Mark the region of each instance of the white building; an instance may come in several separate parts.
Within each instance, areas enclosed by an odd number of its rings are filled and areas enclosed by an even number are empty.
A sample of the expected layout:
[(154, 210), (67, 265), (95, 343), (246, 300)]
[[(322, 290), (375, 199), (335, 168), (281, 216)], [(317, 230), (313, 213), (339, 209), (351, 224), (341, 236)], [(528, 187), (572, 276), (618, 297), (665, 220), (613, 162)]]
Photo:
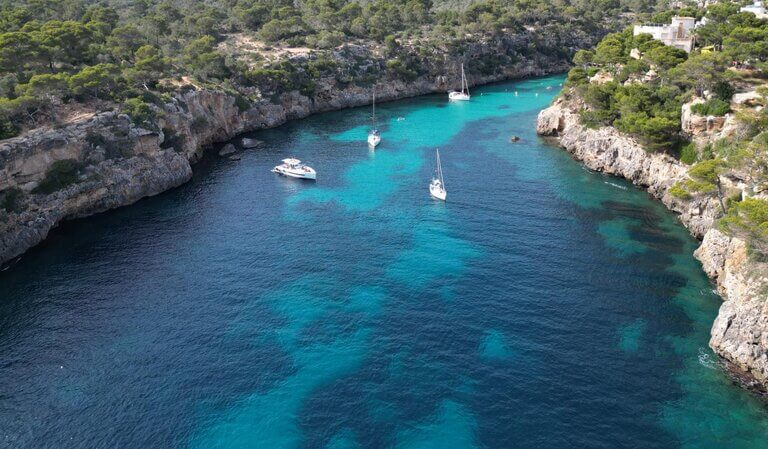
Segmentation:
[(633, 35), (645, 34), (649, 34), (655, 39), (660, 41), (666, 45), (672, 46), (683, 50), (690, 53), (693, 48), (694, 42), (694, 38), (692, 32), (696, 25), (695, 17), (679, 17), (677, 16), (672, 18), (671, 24), (667, 25), (659, 24), (635, 25), (633, 31)]
[(768, 12), (764, 6), (762, 1), (755, 1), (753, 5), (745, 6), (740, 8), (740, 12), (748, 12), (752, 13), (759, 19), (764, 19), (768, 18)]

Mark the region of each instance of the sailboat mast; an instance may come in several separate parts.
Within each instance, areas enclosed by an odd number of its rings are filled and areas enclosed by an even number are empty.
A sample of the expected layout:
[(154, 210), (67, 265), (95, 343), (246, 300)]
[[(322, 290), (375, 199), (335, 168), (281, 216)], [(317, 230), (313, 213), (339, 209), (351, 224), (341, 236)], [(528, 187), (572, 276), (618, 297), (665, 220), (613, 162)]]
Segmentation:
[(441, 184), (444, 190), (445, 187), (443, 177), (441, 164), (439, 152), (439, 149), (436, 149), (437, 166), (438, 170), (438, 176)]
[(462, 64), (462, 92), (464, 92), (467, 94), (469, 94), (468, 87), (468, 83), (465, 74), (463, 63)]
[(372, 105), (372, 122), (375, 129), (376, 122), (375, 109), (375, 89), (373, 90)]

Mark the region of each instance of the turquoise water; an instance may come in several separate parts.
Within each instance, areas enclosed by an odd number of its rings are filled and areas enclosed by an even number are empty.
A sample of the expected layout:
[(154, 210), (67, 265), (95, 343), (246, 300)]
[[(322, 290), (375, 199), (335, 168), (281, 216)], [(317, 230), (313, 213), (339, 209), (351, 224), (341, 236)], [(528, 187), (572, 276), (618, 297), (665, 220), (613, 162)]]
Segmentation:
[[(535, 135), (535, 115), (556, 93), (563, 78), (553, 77), (477, 88), (470, 103), (448, 104), (443, 95), (383, 104), (379, 109), (384, 142), (375, 153), (365, 147), (367, 108), (324, 114), (253, 135), (265, 141), (265, 148), (244, 153), (241, 161), (209, 159), (198, 165), (194, 179), (183, 187), (117, 211), (67, 224), (0, 276), (0, 448), (116, 447), (261, 448), (767, 448), (768, 408), (730, 382), (718, 366), (706, 343), (720, 300), (691, 254), (696, 244), (668, 211), (626, 182), (590, 172)], [(317, 183), (278, 178), (268, 170), (287, 155), (305, 160), (319, 172)], [(448, 193), (447, 203), (431, 201), (427, 191), (436, 147), (440, 148)]]

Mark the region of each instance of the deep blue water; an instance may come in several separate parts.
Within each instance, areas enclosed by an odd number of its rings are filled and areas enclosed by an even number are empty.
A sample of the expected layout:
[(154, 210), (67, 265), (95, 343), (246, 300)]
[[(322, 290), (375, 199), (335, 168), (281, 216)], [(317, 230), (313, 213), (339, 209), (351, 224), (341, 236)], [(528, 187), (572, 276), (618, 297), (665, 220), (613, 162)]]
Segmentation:
[[(552, 77), (478, 88), (469, 104), (448, 104), (442, 95), (384, 104), (380, 108), (384, 143), (374, 154), (365, 147), (367, 108), (324, 114), (254, 135), (267, 146), (244, 153), (241, 161), (210, 158), (197, 167), (194, 179), (181, 188), (106, 214), (65, 224), (50, 239), (0, 276), (0, 447), (17, 448), (625, 448), (768, 448), (768, 412), (763, 404), (731, 383), (719, 369), (706, 343), (720, 300), (691, 254), (697, 244), (664, 208), (627, 183), (591, 172), (535, 136), (535, 114), (550, 102), (563, 78)], [(318, 169), (317, 183), (278, 178), (269, 169), (286, 156), (296, 156)], [(440, 147), (449, 202), (430, 201), (427, 190), (435, 148)], [(521, 143), (507, 143), (511, 134), (522, 136)]]

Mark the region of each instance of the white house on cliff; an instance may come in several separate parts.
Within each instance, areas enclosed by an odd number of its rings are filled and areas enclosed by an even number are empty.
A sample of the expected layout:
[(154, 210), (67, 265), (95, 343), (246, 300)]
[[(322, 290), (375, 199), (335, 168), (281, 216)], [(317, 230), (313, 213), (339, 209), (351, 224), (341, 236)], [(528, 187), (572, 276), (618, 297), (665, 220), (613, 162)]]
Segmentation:
[(694, 44), (694, 38), (692, 32), (696, 25), (696, 20), (692, 17), (680, 17), (676, 16), (672, 18), (671, 24), (653, 24), (635, 25), (633, 31), (633, 35), (645, 34), (649, 34), (655, 39), (660, 41), (666, 45), (675, 47), (683, 50), (689, 53), (692, 51)]
[(745, 7), (740, 8), (740, 12), (750, 12), (754, 14), (759, 19), (768, 19), (768, 12), (765, 7), (762, 1), (755, 1), (753, 5), (743, 6)]

